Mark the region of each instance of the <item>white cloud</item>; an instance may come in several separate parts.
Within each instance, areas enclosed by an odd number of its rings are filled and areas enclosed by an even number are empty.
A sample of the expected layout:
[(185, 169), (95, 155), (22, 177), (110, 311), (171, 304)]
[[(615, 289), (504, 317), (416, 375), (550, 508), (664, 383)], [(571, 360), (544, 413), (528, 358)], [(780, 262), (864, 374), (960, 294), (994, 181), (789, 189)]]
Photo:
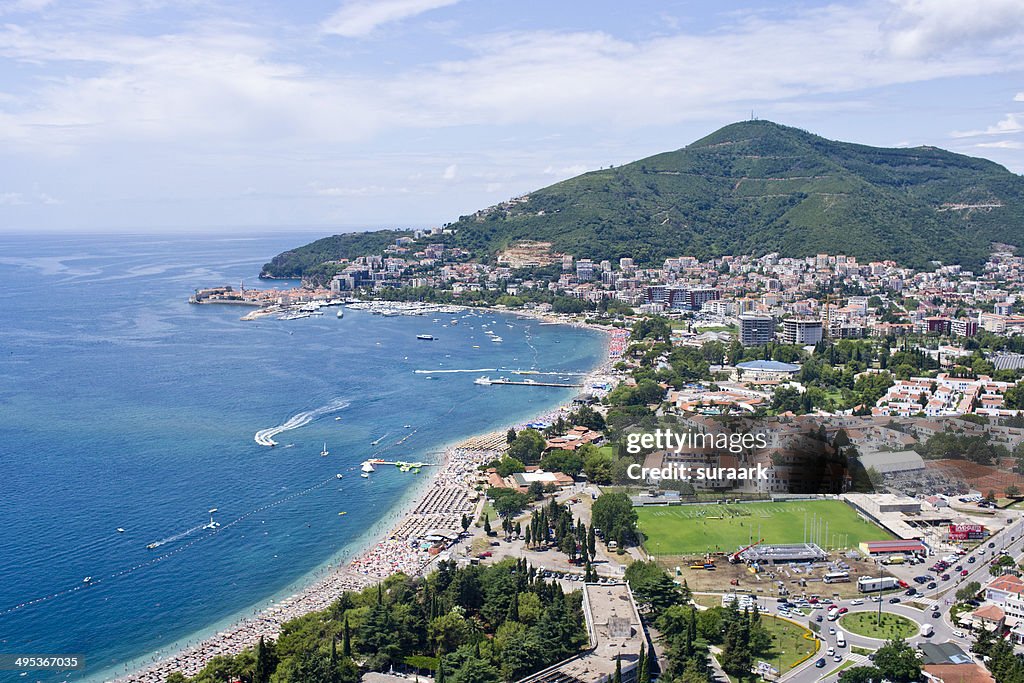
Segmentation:
[(1024, 143), (1019, 141), (1003, 140), (976, 144), (975, 147), (982, 148), (1008, 149), (1015, 150), (1024, 149)]
[(408, 19), (432, 10), (457, 4), (460, 0), (350, 0), (322, 24), (322, 30), (326, 33), (351, 38), (366, 36), (382, 25)]
[(995, 124), (983, 129), (963, 131), (955, 131), (950, 135), (955, 138), (975, 137), (993, 135), (1016, 134), (1024, 131), (1024, 115), (1011, 113), (1006, 116)]
[(458, 168), (456, 164), (451, 164), (446, 167), (442, 175), (442, 179), (447, 181), (454, 180), (456, 177)]
[(7, 14), (30, 13), (38, 12), (53, 4), (53, 0), (12, 0), (8, 1), (0, 1), (0, 15)]
[(1024, 92), (1019, 92), (1014, 96), (1013, 101), (1022, 102), (1024, 102)]
[(26, 203), (22, 194), (17, 192), (0, 192), (0, 205), (12, 206), (15, 205), (21, 205)]
[(889, 0), (895, 11), (883, 25), (888, 47), (897, 55), (911, 57), (926, 57), (970, 47), (999, 50), (1004, 42), (1020, 43), (1024, 26), (1024, 3), (1017, 0)]

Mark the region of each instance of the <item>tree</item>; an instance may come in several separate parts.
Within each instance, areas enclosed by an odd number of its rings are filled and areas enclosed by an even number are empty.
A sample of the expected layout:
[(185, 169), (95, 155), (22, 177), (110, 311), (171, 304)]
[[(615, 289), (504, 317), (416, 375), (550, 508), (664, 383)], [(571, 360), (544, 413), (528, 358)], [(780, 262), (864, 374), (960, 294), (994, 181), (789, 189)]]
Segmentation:
[(524, 472), (526, 468), (523, 462), (516, 458), (508, 456), (503, 456), (498, 462), (496, 469), (498, 475), (503, 478), (507, 477), (514, 473)]
[(961, 588), (957, 591), (955, 596), (958, 601), (967, 601), (972, 599), (981, 591), (982, 585), (977, 581), (972, 581)]
[(681, 594), (679, 589), (668, 575), (654, 562), (636, 561), (629, 566), (625, 573), (625, 577), (638, 603), (643, 607), (656, 616), (660, 614), (670, 607), (681, 603)]
[(845, 671), (842, 679), (843, 683), (880, 683), (883, 678), (883, 674), (878, 668), (871, 666), (860, 666), (850, 668)]
[(589, 405), (582, 405), (573, 413), (569, 415), (569, 422), (576, 426), (583, 426), (595, 431), (601, 431), (606, 427), (604, 417)]
[(489, 514), (485, 513), (484, 518), (483, 528), (485, 532), (488, 536), (491, 535), (492, 531), (489, 518)]
[(650, 683), (650, 669), (649, 662), (646, 650), (646, 644), (642, 642), (639, 658), (638, 665), (637, 683)]
[(549, 472), (562, 472), (570, 476), (575, 477), (583, 470), (583, 460), (580, 455), (574, 452), (563, 450), (553, 450), (546, 455), (540, 462), (542, 469)]
[(919, 680), (921, 673), (921, 662), (916, 651), (901, 638), (888, 642), (876, 651), (874, 664), (881, 672), (883, 677), (895, 683), (909, 683)]
[(497, 669), (484, 660), (475, 658), (469, 658), (462, 665), (452, 676), (452, 683), (497, 683), (500, 679), (500, 675)]
[(452, 611), (431, 620), (427, 629), (427, 636), (434, 649), (443, 652), (453, 652), (463, 645), (472, 641), (476, 632), (472, 625), (468, 622), (462, 614)]
[(522, 463), (537, 463), (546, 446), (546, 442), (543, 436), (535, 430), (531, 429), (525, 429), (518, 433), (515, 439), (510, 445), (507, 455)]
[(1010, 484), (1005, 488), (1004, 493), (1007, 498), (1020, 498), (1020, 489), (1016, 485)]
[(583, 470), (590, 482), (600, 484), (609, 484), (612, 480), (612, 467), (614, 463), (614, 457), (609, 453), (591, 446), (586, 452), (583, 466)]
[(635, 535), (637, 520), (637, 514), (628, 495), (624, 493), (604, 493), (597, 498), (592, 507), (592, 525), (602, 529), (606, 538), (618, 538), (620, 530), (626, 530), (628, 537), (632, 539)]
[(273, 654), (267, 646), (262, 635), (255, 648), (255, 664), (253, 674), (253, 683), (268, 683), (274, 667)]
[(516, 431), (511, 427), (506, 434), (506, 441), (510, 446), (515, 440), (517, 435)]
[(464, 532), (467, 532), (471, 522), (470, 516), (464, 513), (461, 519), (461, 525)]

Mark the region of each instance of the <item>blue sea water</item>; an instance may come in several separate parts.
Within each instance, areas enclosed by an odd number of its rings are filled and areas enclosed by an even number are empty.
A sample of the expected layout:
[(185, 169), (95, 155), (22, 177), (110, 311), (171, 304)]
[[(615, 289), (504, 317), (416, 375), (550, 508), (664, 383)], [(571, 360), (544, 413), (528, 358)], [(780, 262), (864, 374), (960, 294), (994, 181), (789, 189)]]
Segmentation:
[[(415, 374), (414, 369), (530, 368), (564, 371), (587, 371), (601, 360), (603, 340), (593, 332), (478, 311), (445, 328), (452, 316), (382, 317), (356, 311), (292, 321), (240, 322), (245, 307), (187, 305), (192, 288), (245, 281), (246, 286), (292, 286), (291, 282), (257, 283), (260, 265), (280, 251), (320, 235), (288, 234), (249, 238), (180, 236), (0, 236), (0, 653), (72, 653), (84, 655), (88, 668), (71, 672), (0, 672), (0, 681), (76, 680), (117, 675), (125, 665), (262, 604), (299, 583), (327, 562), (359, 550), (374, 527), (384, 527), (415, 483), (414, 475), (385, 469), (368, 480), (358, 478), (357, 464), (373, 454), (432, 461), (445, 443), (523, 420), (569, 399), (571, 389), (474, 386), (478, 373)], [(255, 432), (290, 422), (302, 425), (278, 434), (273, 450), (254, 443)], [(505, 342), (489, 344), (480, 323), (494, 329)], [(212, 507), (222, 528), (203, 529)], [(436, 335), (434, 343), (415, 340), (421, 332)], [(329, 457), (319, 455), (326, 441)]]

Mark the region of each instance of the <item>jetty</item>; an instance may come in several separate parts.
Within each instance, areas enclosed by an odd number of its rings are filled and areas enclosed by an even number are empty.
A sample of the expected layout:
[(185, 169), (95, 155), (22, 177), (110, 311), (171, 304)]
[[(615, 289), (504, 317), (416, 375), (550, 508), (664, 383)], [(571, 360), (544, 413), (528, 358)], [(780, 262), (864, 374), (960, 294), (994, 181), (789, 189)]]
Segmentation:
[(512, 380), (506, 378), (492, 379), (488, 377), (481, 377), (474, 381), (475, 384), (488, 386), (493, 385), (504, 385), (519, 386), (542, 387), (573, 388), (583, 387), (585, 385), (578, 383), (545, 382), (528, 379), (520, 381)]

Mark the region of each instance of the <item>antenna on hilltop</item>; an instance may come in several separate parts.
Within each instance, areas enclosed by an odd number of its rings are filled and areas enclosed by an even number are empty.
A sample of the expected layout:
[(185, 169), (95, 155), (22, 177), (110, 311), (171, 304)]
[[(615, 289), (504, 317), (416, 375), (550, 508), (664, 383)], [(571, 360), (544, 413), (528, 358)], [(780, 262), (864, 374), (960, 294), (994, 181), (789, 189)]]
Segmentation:
[(753, 108), (751, 111), (750, 121), (756, 121), (757, 119), (755, 115)]

